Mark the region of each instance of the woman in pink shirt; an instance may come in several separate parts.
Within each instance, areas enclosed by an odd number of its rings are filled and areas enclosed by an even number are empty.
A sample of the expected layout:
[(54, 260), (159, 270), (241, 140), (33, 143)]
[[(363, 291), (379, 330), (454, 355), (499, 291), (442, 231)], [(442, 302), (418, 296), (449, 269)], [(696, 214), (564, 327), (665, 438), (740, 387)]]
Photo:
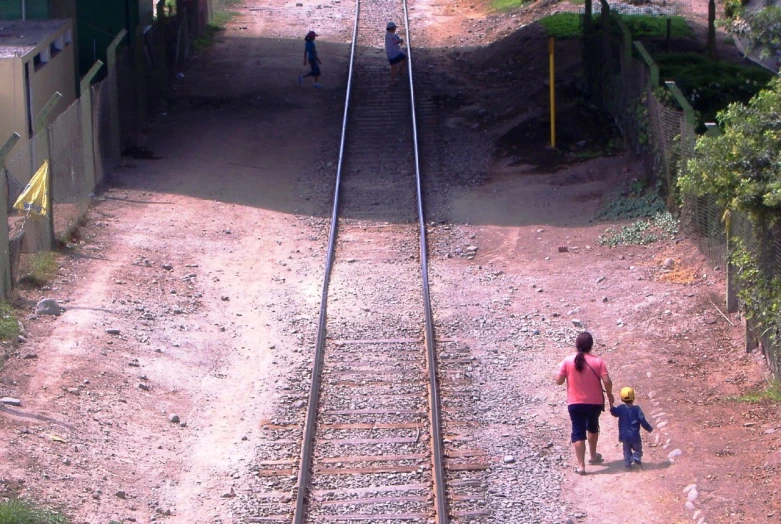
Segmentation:
[(603, 460), (602, 455), (596, 452), (599, 433), (599, 417), (605, 408), (603, 388), (612, 406), (614, 399), (612, 392), (612, 383), (605, 364), (602, 359), (590, 353), (593, 346), (593, 337), (589, 332), (582, 332), (576, 339), (577, 353), (566, 358), (562, 361), (555, 379), (555, 384), (562, 385), (566, 380), (568, 408), (572, 427), (571, 437), (578, 464), (575, 472), (582, 475), (586, 473), (585, 462), (586, 441), (588, 441), (590, 459), (588, 464), (600, 464)]

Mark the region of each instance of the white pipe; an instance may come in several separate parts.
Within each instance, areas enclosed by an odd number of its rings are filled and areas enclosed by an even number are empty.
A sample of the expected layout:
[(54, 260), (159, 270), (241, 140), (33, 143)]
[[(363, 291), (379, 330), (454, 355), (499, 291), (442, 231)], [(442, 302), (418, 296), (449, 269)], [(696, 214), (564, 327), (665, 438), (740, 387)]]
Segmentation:
[(26, 20), (26, 0), (21, 0), (22, 19), (23, 21)]

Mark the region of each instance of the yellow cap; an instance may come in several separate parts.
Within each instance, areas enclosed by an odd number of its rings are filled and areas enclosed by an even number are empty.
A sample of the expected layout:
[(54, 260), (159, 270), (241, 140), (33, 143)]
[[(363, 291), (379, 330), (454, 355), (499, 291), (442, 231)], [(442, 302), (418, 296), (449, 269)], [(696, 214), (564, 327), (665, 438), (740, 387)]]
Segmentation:
[(623, 387), (620, 392), (620, 397), (623, 402), (633, 402), (635, 399), (635, 393), (632, 387)]

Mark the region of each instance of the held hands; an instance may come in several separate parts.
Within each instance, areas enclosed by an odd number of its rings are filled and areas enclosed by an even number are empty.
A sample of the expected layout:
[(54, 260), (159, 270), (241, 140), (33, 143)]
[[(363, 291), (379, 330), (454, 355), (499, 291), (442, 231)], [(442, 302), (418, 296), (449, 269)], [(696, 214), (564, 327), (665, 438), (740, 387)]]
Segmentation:
[(613, 407), (614, 407), (614, 396), (612, 393), (608, 392), (607, 395), (609, 402), (610, 406)]

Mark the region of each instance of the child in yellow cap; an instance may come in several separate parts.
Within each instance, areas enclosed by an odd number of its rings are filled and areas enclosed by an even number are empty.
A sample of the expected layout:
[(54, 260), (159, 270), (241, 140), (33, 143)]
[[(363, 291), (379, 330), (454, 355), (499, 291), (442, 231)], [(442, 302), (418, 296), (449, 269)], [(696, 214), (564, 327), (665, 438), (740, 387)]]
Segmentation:
[(627, 469), (631, 469), (633, 463), (642, 468), (642, 442), (640, 432), (641, 426), (650, 433), (653, 429), (646, 419), (642, 410), (639, 406), (634, 405), (635, 393), (631, 387), (625, 387), (620, 390), (620, 395), (623, 405), (615, 407), (611, 398), (610, 412), (613, 416), (618, 418), (619, 432), (619, 441), (623, 443), (624, 462)]

